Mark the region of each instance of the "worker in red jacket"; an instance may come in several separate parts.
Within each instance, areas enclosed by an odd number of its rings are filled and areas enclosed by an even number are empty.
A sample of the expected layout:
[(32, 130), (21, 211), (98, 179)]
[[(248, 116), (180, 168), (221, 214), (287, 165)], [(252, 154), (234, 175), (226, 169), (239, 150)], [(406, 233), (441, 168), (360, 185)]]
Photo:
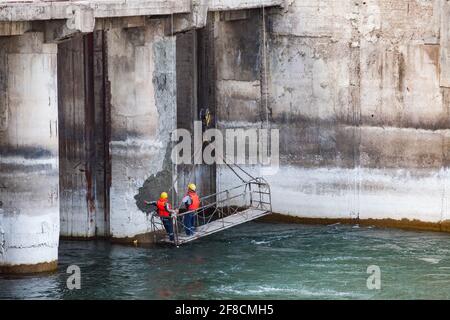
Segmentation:
[(191, 182), (188, 186), (188, 191), (186, 195), (182, 200), (183, 205), (184, 204), (187, 211), (193, 211), (189, 213), (184, 215), (183, 223), (185, 227), (185, 231), (187, 236), (193, 235), (195, 231), (195, 218), (198, 213), (194, 211), (200, 207), (200, 199), (196, 192), (196, 185)]
[(162, 192), (158, 201), (154, 201), (148, 202), (149, 201), (144, 201), (145, 204), (152, 205), (156, 205), (158, 214), (161, 219), (165, 229), (169, 237), (170, 241), (174, 241), (174, 237), (172, 215), (177, 213), (171, 209), (170, 203), (168, 203), (168, 196), (167, 192)]

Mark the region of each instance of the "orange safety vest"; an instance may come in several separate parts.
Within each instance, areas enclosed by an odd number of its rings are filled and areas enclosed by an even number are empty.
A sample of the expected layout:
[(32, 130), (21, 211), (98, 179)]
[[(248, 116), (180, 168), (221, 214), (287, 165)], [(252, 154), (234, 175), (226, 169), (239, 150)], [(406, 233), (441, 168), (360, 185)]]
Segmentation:
[(188, 194), (190, 197), (192, 201), (192, 202), (188, 207), (188, 209), (189, 211), (198, 209), (200, 206), (200, 200), (198, 196), (195, 192), (189, 192)]
[[(167, 199), (159, 199), (157, 202), (156, 207), (157, 205), (159, 215), (160, 217), (164, 217), (166, 218), (170, 217), (170, 213), (166, 210), (165, 206), (167, 202)], [(170, 210), (170, 203), (168, 206)]]

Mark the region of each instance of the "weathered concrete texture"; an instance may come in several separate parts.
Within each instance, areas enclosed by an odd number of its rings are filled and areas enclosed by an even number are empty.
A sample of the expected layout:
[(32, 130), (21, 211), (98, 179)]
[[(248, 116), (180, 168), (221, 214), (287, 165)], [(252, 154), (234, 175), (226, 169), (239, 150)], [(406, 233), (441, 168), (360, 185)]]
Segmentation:
[(66, 237), (89, 237), (93, 235), (93, 223), (91, 214), (92, 204), (88, 210), (87, 185), (87, 179), (91, 171), (88, 167), (85, 126), (93, 124), (86, 123), (86, 96), (85, 91), (86, 85), (85, 80), (85, 37), (80, 36), (59, 45), (58, 50), (58, 91), (59, 105), (60, 167), (60, 235)]
[[(448, 170), (433, 171), (427, 170), (388, 169), (336, 168), (303, 168), (296, 166), (283, 165), (276, 175), (265, 177), (271, 186), (273, 210), (278, 213), (300, 217), (312, 218), (355, 219), (403, 219), (416, 220), (436, 223), (450, 219), (448, 211), (448, 199), (444, 187), (448, 189), (448, 180), (450, 176)], [(240, 182), (226, 170), (221, 170), (218, 174), (223, 189), (225, 185), (233, 186)], [(260, 171), (247, 168), (254, 175), (260, 175)]]
[(177, 197), (177, 193), (170, 189), (169, 191), (170, 185), (169, 185), (173, 178), (170, 154), (170, 148), (167, 148), (167, 152), (166, 156), (164, 160), (163, 169), (155, 174), (153, 174), (145, 180), (142, 187), (138, 188), (138, 194), (135, 195), (136, 205), (142, 212), (149, 213), (156, 210), (155, 206), (151, 206), (144, 203), (144, 201), (156, 201), (160, 196), (161, 192), (167, 192), (171, 195), (170, 200), (175, 206), (179, 197)]
[(129, 0), (125, 1), (115, 0), (67, 1), (63, 0), (57, 1), (36, 0), (31, 2), (18, 0), (0, 3), (0, 35), (7, 35), (22, 34), (31, 29), (38, 31), (45, 31), (46, 42), (62, 42), (76, 35), (89, 33), (95, 30), (106, 30), (112, 28), (142, 27), (147, 17), (166, 16), (170, 14), (171, 18), (166, 20), (166, 34), (169, 35), (206, 27), (208, 12), (229, 11), (232, 17), (236, 10), (275, 6), (282, 6), (286, 0)]
[(188, 31), (189, 30), (202, 28), (206, 26), (207, 22), (208, 12), (228, 11), (229, 15), (234, 15), (237, 10), (241, 10), (265, 7), (278, 6), (283, 5), (285, 0), (192, 0), (192, 2), (190, 13), (175, 15), (168, 25), (168, 30), (175, 33)]
[(215, 43), (217, 74), (216, 88), (217, 114), (218, 119), (222, 121), (246, 121), (255, 122), (260, 120), (261, 94), (260, 78), (261, 68), (261, 36), (260, 32), (261, 20), (261, 14), (257, 11), (252, 11), (246, 19), (229, 21), (226, 21), (224, 15), (216, 14), (215, 19), (215, 34), (219, 35), (218, 39)]
[(73, 1), (43, 1), (15, 0), (4, 3), (0, 3), (0, 21), (25, 21), (40, 20), (69, 19), (81, 11), (92, 12), (93, 17), (118, 17), (129, 16), (152, 15), (166, 15), (174, 13), (186, 13), (190, 11), (191, 7), (191, 0), (107, 0)]
[(167, 19), (166, 28), (166, 33), (170, 34), (188, 31), (193, 29), (202, 28), (206, 26), (208, 13), (208, 0), (193, 0), (191, 8), (190, 13), (182, 14), (174, 16), (173, 15), (173, 19)]
[(32, 28), (32, 22), (24, 21), (26, 22), (0, 22), (0, 36), (7, 36), (20, 35), (31, 30)]
[(107, 73), (106, 42), (105, 32), (101, 31), (96, 31), (93, 35), (93, 58), (92, 66), (94, 105), (94, 137), (95, 143), (93, 172), (95, 172), (94, 183), (95, 187), (94, 198), (95, 203), (96, 237), (105, 237), (109, 236), (110, 198), (110, 175), (111, 175), (109, 146), (111, 126), (110, 97), (106, 81)]
[[(152, 175), (171, 167), (164, 161), (170, 144), (170, 133), (176, 127), (175, 74), (175, 41), (170, 37), (165, 37), (162, 21), (154, 20), (151, 25), (144, 27), (108, 31), (107, 36), (108, 79), (110, 83), (112, 128), (110, 146), (112, 171), (110, 227), (111, 236), (115, 238), (125, 238), (151, 231), (150, 221), (144, 213), (137, 208), (135, 197), (138, 189), (143, 186), (145, 180)], [(172, 180), (161, 182), (169, 190)]]
[(209, 10), (213, 11), (236, 10), (245, 9), (260, 8), (264, 6), (266, 7), (283, 5), (285, 0), (209, 0)]
[(28, 33), (24, 36), (6, 37), (0, 38), (0, 207), (0, 269), (10, 272), (29, 272), (55, 268), (58, 255), (59, 223), (58, 170), (58, 122), (56, 68), (56, 45), (43, 44), (43, 33)]
[(204, 26), (207, 11), (217, 11), (246, 9), (275, 6), (279, 6), (284, 4), (285, 0), (129, 0), (125, 1), (121, 0), (101, 0), (79, 1), (74, 0), (70, 1), (60, 0), (51, 1), (43, 0), (13, 0), (0, 3), (0, 21), (27, 21), (38, 20), (71, 19), (76, 16), (76, 20), (83, 20), (83, 15), (88, 14), (95, 18), (155, 15), (184, 14), (191, 25), (199, 27)]
[(449, 89), (450, 85), (450, 19), (446, 18), (450, 16), (450, 3), (447, 1), (436, 1), (435, 5), (440, 9), (440, 17), (445, 17), (440, 19), (440, 39), (439, 43), (440, 47), (440, 85)]
[[(446, 66), (440, 64), (444, 59), (447, 33), (441, 27), (448, 24), (449, 15), (442, 15), (448, 4), (444, 1), (395, 0), (347, 1), (292, 0), (282, 9), (267, 10), (267, 40), (268, 108), (271, 127), (280, 129), (281, 168), (277, 174), (267, 177), (272, 187), (275, 212), (309, 218), (412, 219), (428, 222), (439, 222), (449, 219), (450, 181), (449, 157), (450, 135), (450, 117), (449, 90), (445, 88)], [(249, 111), (248, 103), (240, 103), (246, 99), (258, 103), (257, 92), (249, 88), (240, 90), (240, 99), (235, 99), (237, 90), (230, 90), (221, 83), (229, 81), (223, 73), (218, 79), (218, 101), (229, 101), (219, 112), (223, 126), (231, 126), (239, 119), (255, 124), (265, 111), (263, 103), (259, 115)], [(222, 188), (231, 181), (233, 175), (223, 169), (217, 178)], [(234, 68), (219, 56), (217, 60), (231, 73)], [(258, 60), (258, 50), (252, 49), (254, 60)], [(224, 42), (225, 48), (229, 40), (224, 36), (218, 40)], [(237, 34), (242, 40), (247, 36)], [(263, 76), (254, 83), (261, 83)]]

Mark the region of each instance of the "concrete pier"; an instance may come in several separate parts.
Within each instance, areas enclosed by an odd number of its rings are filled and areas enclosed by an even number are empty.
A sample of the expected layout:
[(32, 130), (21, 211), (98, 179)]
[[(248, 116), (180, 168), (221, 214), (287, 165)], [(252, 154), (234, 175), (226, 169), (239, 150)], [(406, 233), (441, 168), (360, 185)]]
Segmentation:
[[(161, 21), (155, 20), (145, 27), (112, 30), (107, 33), (108, 74), (111, 96), (111, 140), (110, 144), (111, 156), (111, 194), (110, 235), (114, 238), (123, 239), (130, 238), (153, 231), (147, 215), (143, 213), (145, 206), (143, 201), (152, 199), (135, 198), (146, 179), (153, 175), (158, 175), (153, 182), (154, 186), (158, 191), (169, 190), (172, 183), (172, 165), (170, 159), (170, 133), (176, 126), (176, 104), (175, 45), (174, 38), (164, 35), (164, 25)], [(154, 192), (152, 197), (157, 197), (159, 192)]]
[(59, 182), (58, 161), (58, 113), (56, 76), (57, 56), (57, 48), (55, 44), (45, 44), (43, 33), (28, 33), (24, 35), (6, 38), (0, 37), (0, 196), (0, 272), (19, 272), (48, 271), (56, 268), (58, 256), (59, 226), (59, 209), (58, 186)]

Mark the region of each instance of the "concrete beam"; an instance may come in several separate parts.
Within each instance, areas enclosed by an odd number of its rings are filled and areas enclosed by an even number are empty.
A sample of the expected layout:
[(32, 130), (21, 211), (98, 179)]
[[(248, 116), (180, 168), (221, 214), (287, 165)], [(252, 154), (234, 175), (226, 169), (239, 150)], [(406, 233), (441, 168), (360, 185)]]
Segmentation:
[(67, 15), (70, 17), (66, 20), (55, 20), (45, 21), (45, 40), (50, 43), (55, 42), (60, 42), (72, 37), (75, 35), (80, 34), (90, 33), (94, 31), (95, 25), (95, 20), (94, 13), (93, 9), (88, 6), (78, 6), (74, 7), (67, 7)]
[(147, 25), (151, 19), (147, 17), (143, 16), (131, 16), (133, 17), (110, 18), (102, 18), (96, 19), (95, 26), (95, 30), (105, 30), (129, 28), (143, 27)]
[(166, 34), (169, 35), (172, 33), (176, 34), (176, 33), (188, 31), (193, 29), (202, 28), (206, 26), (208, 10), (208, 4), (209, 0), (192, 0), (192, 5), (191, 12), (186, 14), (176, 15), (173, 19), (167, 19)]
[(41, 2), (17, 1), (0, 4), (0, 21), (26, 21), (43, 20), (66, 19), (71, 19), (73, 15), (70, 11), (75, 11), (83, 9), (87, 7), (91, 9), (95, 18), (116, 17), (151, 15), (165, 15), (181, 13), (187, 13), (191, 11), (191, 0), (98, 0), (94, 1), (69, 1)]
[(283, 6), (285, 2), (284, 0), (209, 0), (209, 11), (218, 11), (237, 10), (257, 8), (265, 7), (278, 6)]
[(110, 1), (90, 1), (91, 5), (94, 9), (96, 17), (102, 18), (109, 17), (139, 16), (144, 15), (164, 15), (182, 13), (186, 13), (190, 11), (191, 5), (191, 0), (133, 0), (121, 1), (114, 0)]
[(24, 21), (20, 21), (22, 22), (0, 22), (0, 36), (9, 36), (20, 35), (24, 33), (32, 30), (32, 22)]
[[(166, 34), (185, 32), (194, 29), (204, 28), (206, 25), (208, 11), (233, 11), (264, 7), (277, 6), (281, 6), (284, 4), (284, 0), (192, 0), (192, 5), (191, 12), (186, 14), (175, 15), (173, 21), (172, 19), (168, 19), (166, 27)], [(230, 20), (242, 18), (242, 11), (238, 16), (233, 18), (233, 13), (232, 12), (227, 16)]]

